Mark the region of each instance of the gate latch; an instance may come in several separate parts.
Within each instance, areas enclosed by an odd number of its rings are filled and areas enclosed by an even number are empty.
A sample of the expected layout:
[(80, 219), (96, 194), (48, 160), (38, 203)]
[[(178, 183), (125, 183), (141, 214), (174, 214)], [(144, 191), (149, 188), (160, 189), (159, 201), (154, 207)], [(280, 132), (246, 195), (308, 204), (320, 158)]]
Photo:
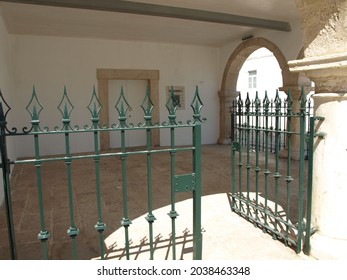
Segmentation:
[(174, 182), (175, 192), (186, 192), (193, 191), (195, 188), (195, 173), (192, 173), (190, 174), (175, 175), (174, 178)]

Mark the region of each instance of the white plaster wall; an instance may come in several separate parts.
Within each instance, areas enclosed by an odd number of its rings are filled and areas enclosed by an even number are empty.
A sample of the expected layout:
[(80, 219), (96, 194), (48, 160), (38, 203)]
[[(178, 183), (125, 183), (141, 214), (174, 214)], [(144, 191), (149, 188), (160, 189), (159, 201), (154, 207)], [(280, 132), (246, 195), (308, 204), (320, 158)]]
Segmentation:
[[(0, 89), (5, 99), (8, 104), (12, 105), (14, 100), (13, 96), (12, 67), (12, 42), (11, 37), (8, 33), (6, 27), (1, 10), (0, 11)], [(8, 156), (11, 160), (16, 159), (16, 155), (14, 146), (14, 142), (11, 138), (7, 140)], [(2, 204), (4, 196), (3, 187), (2, 172), (1, 171), (0, 188), (0, 205)], [(8, 126), (11, 127), (13, 118), (12, 114), (8, 114)]]
[[(151, 69), (160, 71), (159, 89), (160, 93), (160, 122), (167, 121), (167, 112), (165, 107), (166, 97), (166, 86), (171, 85), (185, 86), (186, 96), (186, 110), (177, 110), (177, 120), (185, 121), (192, 118), (192, 110), (189, 106), (195, 91), (195, 85), (199, 86), (201, 97), (204, 103), (203, 116), (208, 118), (208, 123), (203, 125), (203, 135), (202, 140), (203, 144), (216, 143), (218, 136), (218, 122), (219, 102), (217, 93), (219, 86), (219, 48), (140, 42), (134, 42), (56, 37), (24, 36), (15, 36), (14, 44), (15, 62), (15, 81), (16, 103), (18, 117), (16, 120), (17, 126), (30, 125), (30, 116), (24, 109), (29, 101), (33, 85), (35, 85), (38, 96), (44, 108), (40, 116), (42, 127), (49, 126), (52, 130), (55, 125), (61, 124), (61, 117), (56, 108), (59, 103), (63, 93), (63, 87), (66, 85), (70, 98), (75, 107), (71, 115), (72, 125), (78, 124), (81, 128), (85, 124), (89, 123), (90, 115), (86, 108), (92, 92), (92, 87), (97, 85), (96, 68), (143, 69)], [(48, 139), (41, 139), (41, 154), (50, 154), (63, 153), (62, 136), (58, 141), (51, 137), (45, 137)], [(91, 138), (78, 134), (71, 139), (71, 146), (72, 152), (80, 152), (93, 149)], [(24, 140), (17, 140), (18, 155), (23, 156), (33, 155), (32, 140), (28, 138)], [(177, 145), (191, 144), (191, 135), (185, 131), (177, 132)], [(169, 134), (164, 130), (161, 134), (161, 145), (169, 145)]]
[[(30, 126), (30, 118), (25, 108), (30, 98), (33, 85), (35, 85), (38, 96), (44, 108), (40, 116), (42, 127), (47, 126), (51, 129), (55, 126), (61, 124), (61, 116), (56, 108), (60, 101), (65, 84), (75, 108), (71, 115), (72, 125), (78, 125), (82, 127), (89, 122), (90, 116), (86, 108), (92, 91), (92, 87), (97, 85), (96, 68), (143, 69), (154, 69), (160, 71), (160, 122), (167, 121), (167, 112), (165, 106), (165, 96), (166, 86), (171, 85), (184, 86), (186, 94), (185, 103), (186, 110), (177, 110), (177, 120), (184, 121), (191, 118), (192, 112), (189, 105), (192, 99), (195, 89), (195, 84), (199, 86), (201, 96), (205, 106), (202, 113), (208, 119), (208, 123), (203, 124), (202, 139), (203, 144), (216, 143), (219, 132), (219, 99), (217, 93), (221, 85), (222, 76), (226, 62), (233, 51), (240, 44), (241, 40), (234, 41), (220, 48), (216, 48), (151, 42), (137, 42), (55, 37), (25, 36), (17, 35), (13, 37), (12, 51), (14, 58), (14, 87), (16, 105), (12, 114), (16, 116), (15, 123), (17, 127)], [(277, 44), (288, 60), (296, 58), (301, 48), (301, 32), (298, 23), (292, 23), (292, 32), (258, 31), (253, 36), (266, 38)], [(64, 148), (61, 144), (62, 138), (48, 136), (41, 139), (41, 154), (51, 154), (64, 153)], [(91, 138), (82, 134), (76, 134), (71, 137), (71, 152), (82, 152), (93, 149)], [(33, 155), (33, 141), (30, 136), (23, 139), (16, 139), (18, 155), (23, 156)], [(192, 139), (190, 131), (177, 132), (176, 143), (180, 145), (190, 144)], [(164, 146), (169, 144), (169, 132), (161, 131), (160, 143)]]

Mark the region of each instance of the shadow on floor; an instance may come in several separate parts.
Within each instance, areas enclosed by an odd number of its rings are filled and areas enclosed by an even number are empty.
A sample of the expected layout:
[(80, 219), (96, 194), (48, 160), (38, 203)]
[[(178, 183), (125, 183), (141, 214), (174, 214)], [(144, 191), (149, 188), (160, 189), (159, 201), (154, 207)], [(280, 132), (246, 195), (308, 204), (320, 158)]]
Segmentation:
[[(165, 237), (159, 234), (154, 237), (153, 246), (154, 257), (162, 256), (160, 259), (168, 260), (172, 259), (172, 253), (173, 247), (171, 234)], [(191, 255), (193, 252), (193, 236), (187, 228), (183, 232), (183, 233), (175, 238), (176, 250), (179, 254), (175, 255), (177, 260), (184, 260), (187, 254)], [(129, 259), (133, 260), (144, 259), (150, 259), (150, 244), (148, 238), (148, 236), (144, 236), (143, 238), (137, 241), (130, 240), (129, 253)], [(125, 246), (119, 244), (116, 240), (113, 244), (109, 244), (107, 249), (105, 253), (104, 259), (113, 259), (122, 260), (126, 259), (126, 253)]]

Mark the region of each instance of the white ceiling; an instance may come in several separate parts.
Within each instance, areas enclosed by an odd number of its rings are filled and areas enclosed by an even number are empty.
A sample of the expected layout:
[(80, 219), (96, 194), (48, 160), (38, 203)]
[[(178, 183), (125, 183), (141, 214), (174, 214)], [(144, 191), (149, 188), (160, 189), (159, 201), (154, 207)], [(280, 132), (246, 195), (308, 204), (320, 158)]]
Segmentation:
[[(204, 45), (213, 46), (219, 46), (236, 39), (240, 40), (244, 36), (256, 33), (256, 27), (241, 26), (167, 17), (94, 10), (77, 8), (72, 8), (45, 6), (4, 2), (0, 0), (0, 8), (8, 30), (12, 34), (96, 38), (107, 39), (147, 41)], [(292, 23), (298, 20), (298, 15), (294, 0), (173, 0), (131, 0), (131, 2), (144, 3), (199, 10), (251, 17)]]

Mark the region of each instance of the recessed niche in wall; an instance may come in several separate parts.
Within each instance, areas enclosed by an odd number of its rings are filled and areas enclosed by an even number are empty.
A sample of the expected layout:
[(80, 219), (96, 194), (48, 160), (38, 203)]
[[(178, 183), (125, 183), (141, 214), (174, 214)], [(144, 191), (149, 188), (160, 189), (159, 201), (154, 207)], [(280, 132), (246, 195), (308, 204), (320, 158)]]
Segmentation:
[[(154, 106), (152, 114), (152, 119), (153, 123), (159, 122), (159, 70), (131, 69), (97, 69), (98, 91), (98, 96), (100, 101), (103, 106), (100, 112), (99, 118), (100, 124), (110, 124), (109, 113), (109, 96), (108, 89), (110, 80), (144, 80), (148, 81), (149, 85), (151, 101), (153, 102)], [(104, 151), (110, 149), (110, 136), (109, 131), (104, 131), (100, 136), (100, 150)], [(158, 128), (151, 131), (151, 144), (154, 146), (160, 146), (160, 137)], [(144, 92), (138, 92), (143, 96)]]
[(175, 100), (177, 103), (177, 110), (185, 110), (185, 91), (184, 86), (167, 86), (166, 89), (166, 99), (167, 101), (171, 92), (171, 88), (173, 88), (173, 89)]

